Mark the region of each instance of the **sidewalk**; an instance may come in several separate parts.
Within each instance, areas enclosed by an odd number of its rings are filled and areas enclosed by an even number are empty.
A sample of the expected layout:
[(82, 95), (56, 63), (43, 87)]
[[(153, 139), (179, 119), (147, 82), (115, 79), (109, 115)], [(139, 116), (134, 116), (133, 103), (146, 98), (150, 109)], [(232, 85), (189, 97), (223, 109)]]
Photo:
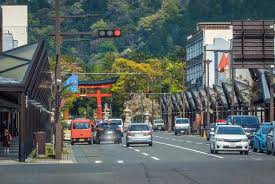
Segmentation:
[(62, 155), (62, 159), (61, 160), (51, 159), (36, 158), (32, 158), (30, 157), (27, 159), (26, 159), (25, 163), (34, 164), (71, 164), (76, 163), (76, 161), (71, 145), (67, 143), (64, 143), (64, 147), (67, 151), (67, 153), (63, 153)]
[(2, 147), (2, 142), (0, 145), (0, 165), (5, 164), (15, 164), (20, 162), (18, 162), (19, 146), (19, 138), (17, 137), (13, 137), (12, 141), (11, 142), (10, 152), (9, 154), (5, 154), (4, 151), (4, 147)]

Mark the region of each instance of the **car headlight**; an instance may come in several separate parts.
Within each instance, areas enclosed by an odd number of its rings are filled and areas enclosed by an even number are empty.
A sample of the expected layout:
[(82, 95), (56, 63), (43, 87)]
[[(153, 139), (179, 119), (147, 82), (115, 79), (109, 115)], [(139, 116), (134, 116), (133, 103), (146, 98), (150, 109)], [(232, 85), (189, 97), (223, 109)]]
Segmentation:
[(248, 142), (248, 138), (245, 138), (240, 141), (242, 142)]
[(216, 142), (217, 141), (223, 142), (225, 140), (221, 138), (216, 138)]

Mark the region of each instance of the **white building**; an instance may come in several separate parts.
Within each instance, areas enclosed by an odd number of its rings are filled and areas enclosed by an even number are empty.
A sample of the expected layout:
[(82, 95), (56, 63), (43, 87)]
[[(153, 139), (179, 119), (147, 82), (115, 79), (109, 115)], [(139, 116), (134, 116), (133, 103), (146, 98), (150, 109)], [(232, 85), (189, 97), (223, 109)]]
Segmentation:
[[(5, 51), (4, 49), (10, 49), (12, 44), (13, 48), (14, 48), (18, 46), (26, 45), (28, 42), (28, 13), (27, 6), (25, 5), (3, 5), (1, 6), (2, 18), (2, 25), (3, 31), (2, 29), (3, 38), (3, 51)], [(12, 37), (13, 41), (10, 41)]]
[[(187, 74), (186, 79), (188, 87), (199, 87), (204, 86), (207, 82), (207, 78), (204, 76), (207, 76), (208, 72), (206, 65), (202, 60), (210, 60), (211, 62), (209, 65), (209, 85), (211, 88), (213, 84), (219, 85), (223, 82), (229, 82), (230, 78), (230, 56), (229, 52), (231, 48), (231, 41), (233, 37), (233, 32), (231, 22), (204, 22), (197, 24), (197, 31), (191, 35), (187, 39), (186, 51), (187, 69)], [(250, 76), (248, 70), (236, 70), (236, 78), (242, 80), (246, 79), (250, 79)], [(228, 64), (227, 66), (222, 68), (222, 71), (219, 70), (219, 66), (223, 63), (221, 60), (225, 60)], [(206, 72), (206, 75), (203, 74)]]

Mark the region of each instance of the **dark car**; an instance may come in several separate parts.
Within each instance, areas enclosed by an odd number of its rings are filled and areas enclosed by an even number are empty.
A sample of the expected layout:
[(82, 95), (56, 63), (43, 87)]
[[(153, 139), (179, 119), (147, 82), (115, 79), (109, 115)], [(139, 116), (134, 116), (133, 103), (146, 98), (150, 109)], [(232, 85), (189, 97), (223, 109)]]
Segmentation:
[(112, 141), (116, 144), (118, 144), (122, 142), (122, 137), (121, 130), (118, 124), (116, 123), (101, 123), (97, 125), (95, 129), (94, 143), (96, 144), (100, 144), (101, 141)]
[(250, 146), (252, 146), (253, 138), (256, 131), (260, 126), (260, 124), (257, 116), (241, 115), (232, 115), (227, 117), (226, 122), (227, 124), (238, 125), (242, 127), (245, 131), (249, 140)]
[(267, 154), (271, 154), (270, 153), (274, 156), (275, 156), (275, 128), (273, 124), (272, 127), (267, 134), (266, 140), (267, 146)]

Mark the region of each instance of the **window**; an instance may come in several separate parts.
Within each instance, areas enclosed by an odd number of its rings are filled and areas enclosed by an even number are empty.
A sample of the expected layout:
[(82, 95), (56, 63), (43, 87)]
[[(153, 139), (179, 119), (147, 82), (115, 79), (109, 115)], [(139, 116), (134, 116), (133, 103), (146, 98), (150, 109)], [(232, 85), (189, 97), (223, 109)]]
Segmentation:
[(218, 127), (217, 134), (224, 134), (243, 135), (245, 134), (242, 128), (236, 127)]
[(77, 123), (74, 123), (73, 125), (73, 129), (89, 129), (90, 128), (90, 124), (85, 122), (81, 122)]
[(133, 125), (130, 127), (130, 131), (148, 131), (149, 129), (150, 128), (146, 125)]

